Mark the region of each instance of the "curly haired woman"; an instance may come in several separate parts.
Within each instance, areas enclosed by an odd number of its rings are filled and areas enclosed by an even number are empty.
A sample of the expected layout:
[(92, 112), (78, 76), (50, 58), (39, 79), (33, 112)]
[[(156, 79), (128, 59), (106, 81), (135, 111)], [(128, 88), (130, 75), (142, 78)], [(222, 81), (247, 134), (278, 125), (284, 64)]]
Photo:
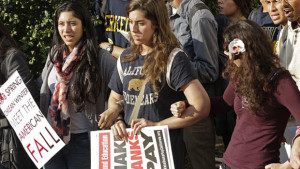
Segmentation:
[[(257, 169), (264, 168), (266, 164), (279, 162), (279, 150), (283, 135), (288, 119), (292, 113), (299, 124), (300, 120), (300, 93), (295, 82), (288, 71), (281, 67), (277, 56), (273, 54), (271, 43), (265, 32), (255, 22), (246, 20), (231, 23), (224, 32), (224, 40), (225, 38), (224, 49), (229, 57), (228, 65), (223, 74), (230, 82), (223, 96), (211, 99), (211, 113), (221, 113), (225, 110), (233, 107), (237, 115), (237, 119), (233, 134), (230, 143), (223, 156), (224, 161), (223, 168), (230, 169), (230, 168)], [(174, 115), (179, 116), (185, 112), (178, 108), (184, 106), (185, 102), (177, 102), (170, 107)]]

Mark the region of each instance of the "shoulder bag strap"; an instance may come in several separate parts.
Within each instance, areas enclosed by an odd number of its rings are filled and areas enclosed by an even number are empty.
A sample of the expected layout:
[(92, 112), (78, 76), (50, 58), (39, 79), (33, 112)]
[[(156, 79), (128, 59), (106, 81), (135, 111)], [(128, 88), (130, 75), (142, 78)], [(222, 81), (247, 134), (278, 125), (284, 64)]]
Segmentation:
[(121, 57), (119, 57), (117, 61), (117, 68), (120, 79), (123, 85), (123, 79), (124, 77), (122, 68), (121, 63)]
[(128, 125), (131, 125), (131, 123), (133, 119), (137, 119), (138, 114), (140, 107), (141, 102), (144, 94), (145, 88), (146, 83), (148, 82), (150, 78), (148, 76), (144, 81), (139, 94), (135, 105), (132, 112), (129, 120)]
[[(128, 123), (130, 126), (133, 119), (137, 119), (138, 114), (140, 107), (141, 102), (143, 97), (144, 92), (146, 83), (148, 82), (150, 78), (148, 76), (144, 81), (142, 86), (138, 97), (136, 103), (134, 107)], [(170, 75), (171, 69), (174, 58), (179, 51), (183, 51), (179, 48), (174, 48), (171, 52), (168, 58), (167, 67), (166, 79), (167, 83), (171, 89), (175, 90), (172, 86), (171, 88)], [(119, 59), (117, 64), (118, 70), (120, 77), (120, 78), (123, 83), (123, 72), (121, 66), (120, 59)]]
[(175, 88), (171, 86), (170, 76), (171, 72), (172, 64), (177, 53), (181, 51), (183, 51), (179, 48), (174, 48), (171, 52), (168, 58), (167, 66), (166, 79), (168, 86), (172, 89), (176, 91), (176, 89)]

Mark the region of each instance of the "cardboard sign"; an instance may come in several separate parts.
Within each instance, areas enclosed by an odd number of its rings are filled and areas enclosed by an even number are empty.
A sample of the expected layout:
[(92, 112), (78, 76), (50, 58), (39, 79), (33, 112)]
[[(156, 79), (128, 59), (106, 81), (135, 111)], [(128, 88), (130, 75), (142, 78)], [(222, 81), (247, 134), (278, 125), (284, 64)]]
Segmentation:
[(169, 135), (168, 126), (160, 126), (158, 127), (146, 127), (142, 129), (140, 133), (136, 136), (133, 132), (133, 129), (127, 129), (128, 137), (128, 143), (121, 141), (116, 140), (112, 134), (111, 130), (99, 131), (95, 131), (91, 132), (91, 169), (113, 169), (117, 168), (128, 169), (154, 169), (158, 168), (163, 169), (174, 169), (174, 165)]
[(52, 128), (38, 107), (26, 86), (25, 85), (18, 72), (17, 71), (0, 87), (0, 107), (10, 124), (13, 128), (27, 153), (36, 166), (40, 168), (65, 145)]

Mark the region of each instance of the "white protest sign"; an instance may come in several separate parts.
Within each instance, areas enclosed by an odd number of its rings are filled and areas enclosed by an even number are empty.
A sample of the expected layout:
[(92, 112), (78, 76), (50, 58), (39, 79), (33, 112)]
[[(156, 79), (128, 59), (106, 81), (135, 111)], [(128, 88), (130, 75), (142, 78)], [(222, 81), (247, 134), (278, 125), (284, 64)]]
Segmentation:
[(39, 109), (33, 98), (21, 78), (17, 71), (0, 87), (0, 107), (10, 124), (13, 128), (21, 142), (28, 155), (38, 168), (40, 168), (65, 145), (63, 142), (49, 124), (47, 120), (43, 115)]
[(113, 169), (117, 168), (132, 169), (138, 169), (149, 168), (154, 169), (158, 168), (165, 169), (174, 169), (174, 163), (170, 143), (169, 132), (167, 126), (158, 126), (156, 127), (146, 127), (142, 129), (140, 133), (136, 136), (133, 132), (133, 129), (127, 129), (128, 137), (128, 143), (121, 141), (116, 140), (112, 134), (111, 130), (99, 131), (92, 131), (90, 135), (91, 135), (91, 169)]

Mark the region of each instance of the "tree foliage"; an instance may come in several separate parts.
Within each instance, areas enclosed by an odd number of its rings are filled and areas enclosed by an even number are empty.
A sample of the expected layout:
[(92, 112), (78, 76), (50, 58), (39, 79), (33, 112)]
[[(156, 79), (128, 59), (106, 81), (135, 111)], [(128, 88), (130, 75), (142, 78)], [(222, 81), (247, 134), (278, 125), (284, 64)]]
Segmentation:
[[(30, 69), (32, 73), (37, 77), (41, 72), (45, 62), (50, 46), (52, 38), (53, 28), (53, 19), (55, 11), (58, 6), (66, 0), (0, 0), (0, 19), (10, 30), (14, 39), (18, 42), (20, 47), (28, 60)], [(217, 0), (203, 0), (211, 9), (214, 14), (217, 14)], [(84, 3), (89, 9), (94, 1), (95, 0), (79, 0)], [(97, 22), (99, 18), (94, 17), (93, 19), (94, 23), (100, 24), (102, 23)], [(254, 0), (254, 5), (257, 6), (259, 0)]]
[[(31, 72), (37, 77), (39, 73), (41, 73), (43, 67), (49, 50), (52, 38), (53, 28), (53, 19), (56, 8), (65, 1), (63, 0), (0, 0), (0, 19), (7, 27), (10, 30), (13, 37), (18, 43), (21, 49), (25, 54), (28, 61)], [(90, 0), (81, 0), (81, 2), (89, 6), (90, 6)]]

